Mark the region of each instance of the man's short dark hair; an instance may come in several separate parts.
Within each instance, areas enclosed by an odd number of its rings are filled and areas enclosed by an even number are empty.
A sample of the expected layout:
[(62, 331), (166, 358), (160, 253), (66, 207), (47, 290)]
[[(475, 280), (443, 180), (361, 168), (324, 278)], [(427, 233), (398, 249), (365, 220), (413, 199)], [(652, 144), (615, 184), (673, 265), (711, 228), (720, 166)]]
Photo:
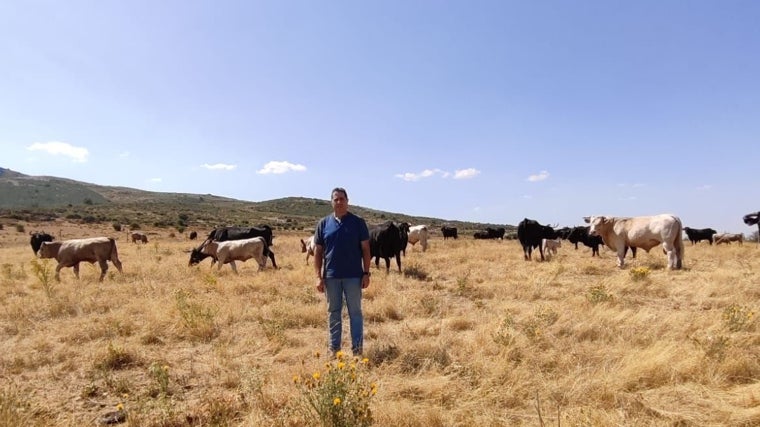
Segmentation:
[(332, 195), (336, 192), (342, 193), (346, 199), (347, 200), (348, 200), (348, 196), (346, 191), (344, 188), (340, 187), (335, 187), (331, 192), (331, 198), (332, 200)]

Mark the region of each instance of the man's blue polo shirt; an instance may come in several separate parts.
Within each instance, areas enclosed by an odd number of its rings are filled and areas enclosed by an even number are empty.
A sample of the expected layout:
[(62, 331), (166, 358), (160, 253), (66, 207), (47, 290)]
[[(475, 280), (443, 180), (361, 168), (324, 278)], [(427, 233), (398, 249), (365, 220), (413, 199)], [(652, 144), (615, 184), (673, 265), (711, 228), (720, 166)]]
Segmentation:
[(360, 217), (349, 212), (339, 221), (334, 215), (328, 215), (319, 222), (315, 231), (315, 243), (323, 247), (325, 259), (323, 265), (325, 278), (361, 278), (363, 273), (361, 242), (369, 239), (368, 228), (365, 221)]

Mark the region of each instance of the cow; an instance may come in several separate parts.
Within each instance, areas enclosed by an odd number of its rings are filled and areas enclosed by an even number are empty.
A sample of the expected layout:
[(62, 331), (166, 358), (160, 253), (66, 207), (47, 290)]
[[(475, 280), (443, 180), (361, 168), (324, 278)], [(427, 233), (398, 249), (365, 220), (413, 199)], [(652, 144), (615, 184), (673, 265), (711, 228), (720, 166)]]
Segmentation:
[(146, 235), (144, 233), (140, 232), (132, 232), (131, 231), (130, 236), (132, 243), (142, 242), (143, 243), (148, 243), (148, 239)]
[(191, 240), (195, 240), (197, 237), (197, 232), (195, 231), (191, 231), (189, 234), (189, 239)]
[[(573, 228), (567, 227), (562, 227), (564, 228), (556, 229), (556, 230), (558, 238), (565, 240), (568, 240), (568, 238), (570, 234), (573, 230)], [(576, 250), (577, 248), (577, 242), (576, 244)]]
[(493, 228), (488, 226), (485, 230), (474, 232), (474, 239), (498, 239), (503, 240), (506, 231), (504, 227)]
[(79, 263), (85, 261), (91, 263), (98, 262), (101, 269), (101, 274), (98, 281), (102, 282), (105, 275), (108, 269), (107, 261), (111, 261), (116, 267), (120, 273), (123, 273), (122, 264), (119, 259), (116, 244), (114, 238), (100, 237), (75, 239), (58, 242), (43, 242), (39, 250), (40, 258), (54, 258), (58, 261), (55, 278), (60, 281), (59, 271), (65, 267), (72, 267), (76, 278), (79, 279)]
[(547, 255), (551, 254), (556, 255), (558, 250), (561, 246), (561, 238), (552, 239), (548, 239), (544, 238), (542, 241), (542, 246), (543, 250)]
[(756, 213), (751, 213), (743, 216), (743, 222), (747, 225), (749, 226), (756, 225), (758, 226), (758, 242), (760, 245), (760, 212), (754, 212)]
[(557, 232), (550, 226), (546, 225), (542, 225), (536, 221), (526, 218), (518, 224), (517, 230), (518, 238), (522, 246), (524, 253), (524, 259), (527, 261), (532, 259), (532, 254), (533, 248), (538, 248), (541, 256), (541, 260), (545, 261), (542, 244), (542, 239), (555, 239), (557, 236)]
[(225, 264), (229, 263), (233, 271), (238, 274), (235, 261), (240, 261), (244, 262), (253, 257), (257, 262), (259, 267), (257, 271), (264, 269), (266, 265), (267, 244), (264, 237), (252, 237), (254, 238), (223, 241), (219, 241), (213, 240), (205, 245), (201, 250), (202, 253), (215, 258), (218, 262), (218, 271)]
[(702, 240), (707, 240), (711, 246), (713, 243), (713, 236), (718, 232), (711, 228), (699, 229), (695, 229), (688, 227), (684, 227), (683, 230), (686, 234), (692, 245), (698, 243)]
[(492, 239), (496, 239), (503, 240), (506, 231), (504, 227), (498, 227), (496, 228), (488, 227), (487, 226), (486, 231), (488, 234), (488, 238)]
[(31, 237), (30, 242), (34, 254), (36, 255), (40, 248), (43, 242), (50, 242), (54, 241), (54, 237), (51, 235), (43, 231), (44, 232), (31, 232), (29, 233)]
[(408, 237), (408, 243), (415, 245), (418, 241), (421, 245), (423, 253), (427, 250), (428, 244), (428, 230), (426, 225), (417, 225), (409, 228)]
[(308, 261), (310, 256), (315, 256), (315, 250), (316, 246), (315, 241), (315, 235), (311, 235), (305, 242), (303, 239), (300, 239), (301, 247), (301, 252), (306, 254), (306, 263), (308, 266)]
[(476, 231), (473, 235), (474, 239), (489, 239), (490, 237), (488, 232), (483, 230), (484, 231)]
[(684, 250), (682, 235), (682, 224), (680, 218), (671, 214), (663, 214), (653, 216), (627, 217), (618, 217), (598, 216), (584, 217), (585, 221), (590, 224), (589, 234), (601, 236), (605, 245), (611, 249), (617, 251), (618, 259), (617, 264), (621, 269), (624, 265), (624, 259), (628, 247), (635, 248), (641, 248), (647, 251), (661, 243), (668, 259), (668, 269), (682, 269)]
[[(576, 226), (571, 229), (567, 237), (567, 240), (574, 244), (577, 251), (578, 247), (578, 243), (582, 243), (586, 246), (592, 248), (592, 257), (599, 255), (599, 246), (604, 244), (600, 236), (591, 236), (589, 233), (589, 226)], [(634, 249), (634, 258), (635, 256), (635, 247)]]
[(444, 240), (446, 240), (451, 237), (451, 238), (456, 239), (458, 238), (458, 231), (456, 227), (442, 226), (441, 229), (442, 234), (444, 238)]
[(273, 268), (277, 269), (277, 265), (275, 260), (275, 256), (271, 249), (273, 237), (271, 228), (267, 225), (262, 225), (258, 227), (218, 227), (211, 231), (206, 239), (196, 248), (192, 249), (188, 266), (196, 265), (208, 257), (212, 257), (212, 266), (217, 260), (215, 256), (203, 253), (202, 250), (208, 243), (214, 240), (221, 242), (231, 240), (238, 240), (256, 237), (263, 237), (268, 246), (265, 249), (265, 255), (271, 259)]
[(717, 233), (713, 235), (713, 240), (716, 245), (724, 243), (729, 244), (734, 241), (739, 243), (741, 245), (743, 242), (743, 234), (739, 233), (735, 234), (729, 233)]
[(379, 259), (384, 258), (386, 265), (386, 271), (388, 274), (390, 267), (390, 258), (395, 257), (399, 272), (401, 272), (402, 230), (391, 221), (388, 221), (382, 224), (374, 226), (370, 228), (370, 249), (371, 257), (375, 258), (376, 268), (379, 268)]

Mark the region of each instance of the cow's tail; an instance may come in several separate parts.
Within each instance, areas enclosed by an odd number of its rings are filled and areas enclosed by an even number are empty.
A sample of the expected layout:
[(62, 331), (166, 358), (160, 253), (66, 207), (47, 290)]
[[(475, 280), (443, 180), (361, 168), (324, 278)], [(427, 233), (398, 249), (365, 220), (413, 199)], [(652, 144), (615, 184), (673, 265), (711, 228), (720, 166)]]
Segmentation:
[(110, 259), (111, 261), (120, 273), (123, 272), (122, 268), (122, 264), (120, 260), (119, 260), (117, 247), (115, 239), (109, 237), (110, 247), (111, 245), (110, 252)]
[(684, 245), (682, 236), (682, 232), (683, 228), (682, 223), (679, 217), (675, 216), (674, 217), (677, 230), (675, 234), (674, 248), (676, 253), (676, 263), (675, 268), (680, 270), (683, 266), (684, 250)]

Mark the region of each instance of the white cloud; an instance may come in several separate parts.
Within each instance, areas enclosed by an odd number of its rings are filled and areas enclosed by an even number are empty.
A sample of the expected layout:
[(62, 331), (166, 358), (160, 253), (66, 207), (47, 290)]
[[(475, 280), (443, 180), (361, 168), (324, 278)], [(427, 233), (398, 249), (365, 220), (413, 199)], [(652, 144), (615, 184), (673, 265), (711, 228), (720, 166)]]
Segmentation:
[(294, 171), (298, 172), (302, 172), (307, 170), (306, 166), (299, 164), (294, 164), (287, 161), (271, 161), (266, 163), (263, 168), (256, 172), (259, 174), (281, 174)]
[(157, 177), (155, 178), (150, 178), (148, 181), (152, 183), (158, 183), (162, 182), (162, 178)]
[(630, 196), (626, 197), (621, 197), (617, 200), (626, 201), (632, 201), (637, 200), (637, 197), (635, 196)]
[(34, 151), (42, 151), (52, 155), (63, 155), (69, 157), (76, 162), (86, 162), (90, 152), (85, 147), (76, 147), (64, 142), (54, 141), (41, 143), (37, 142), (27, 147), (27, 150)]
[(707, 191), (712, 189), (713, 187), (713, 186), (709, 184), (705, 184), (705, 185), (700, 186), (696, 188), (699, 191)]
[(479, 170), (472, 168), (466, 168), (468, 169), (456, 170), (454, 175), (454, 179), (468, 179), (473, 178), (481, 173)]
[(395, 177), (403, 179), (405, 181), (417, 181), (421, 179), (431, 177), (435, 175), (439, 175), (444, 178), (448, 177), (450, 175), (449, 173), (436, 168), (437, 169), (426, 169), (419, 173), (415, 173), (409, 172), (394, 175)]
[(522, 198), (525, 199), (531, 199), (534, 197), (531, 195), (523, 195)]
[(544, 170), (537, 174), (531, 175), (527, 178), (527, 181), (532, 182), (537, 182), (546, 180), (549, 176), (550, 175), (548, 171)]
[(130, 152), (126, 151), (125, 151), (119, 154), (120, 159), (121, 158), (128, 158), (130, 156)]
[(210, 170), (226, 170), (228, 171), (233, 170), (237, 168), (237, 165), (231, 165), (220, 163), (216, 163), (218, 164), (209, 165), (211, 164), (204, 164), (200, 167)]

